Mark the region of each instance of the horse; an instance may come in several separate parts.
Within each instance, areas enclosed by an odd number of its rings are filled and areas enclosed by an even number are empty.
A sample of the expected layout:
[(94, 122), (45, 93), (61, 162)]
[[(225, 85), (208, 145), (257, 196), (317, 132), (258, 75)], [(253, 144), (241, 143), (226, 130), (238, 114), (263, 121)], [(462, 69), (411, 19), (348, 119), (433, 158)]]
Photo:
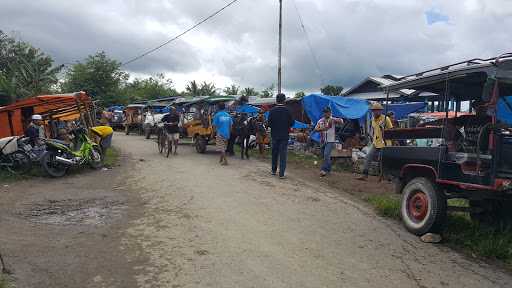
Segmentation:
[(240, 145), (241, 149), (241, 159), (250, 158), (249, 151), (251, 147), (249, 144), (251, 136), (252, 135), (256, 136), (257, 130), (256, 118), (252, 117), (248, 117), (246, 113), (244, 113), (235, 115), (234, 119), (230, 138), (228, 142), (228, 146), (226, 152), (230, 154), (230, 155), (234, 155), (234, 144), (236, 143)]

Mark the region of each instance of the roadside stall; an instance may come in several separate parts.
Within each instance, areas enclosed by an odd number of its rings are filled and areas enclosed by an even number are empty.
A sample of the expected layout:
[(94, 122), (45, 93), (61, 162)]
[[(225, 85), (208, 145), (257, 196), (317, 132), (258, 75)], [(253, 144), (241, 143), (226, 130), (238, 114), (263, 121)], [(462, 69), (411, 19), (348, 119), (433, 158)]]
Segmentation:
[(8, 106), (0, 108), (0, 138), (12, 136), (22, 136), (24, 132), (31, 120), (32, 115), (37, 114), (41, 115), (44, 121), (46, 134), (50, 138), (57, 138), (60, 129), (64, 123), (69, 121), (80, 120), (82, 124), (88, 128), (94, 127), (95, 115), (94, 106), (89, 96), (84, 92), (78, 92), (76, 93), (38, 96), (18, 101)]

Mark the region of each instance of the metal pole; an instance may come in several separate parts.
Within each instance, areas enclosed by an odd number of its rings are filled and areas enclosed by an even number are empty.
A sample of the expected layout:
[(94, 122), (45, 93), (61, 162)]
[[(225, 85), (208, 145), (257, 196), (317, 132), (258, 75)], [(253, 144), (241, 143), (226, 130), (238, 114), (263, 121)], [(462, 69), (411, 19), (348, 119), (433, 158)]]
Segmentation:
[(279, 0), (279, 36), (278, 65), (278, 93), (281, 93), (282, 89), (282, 0)]

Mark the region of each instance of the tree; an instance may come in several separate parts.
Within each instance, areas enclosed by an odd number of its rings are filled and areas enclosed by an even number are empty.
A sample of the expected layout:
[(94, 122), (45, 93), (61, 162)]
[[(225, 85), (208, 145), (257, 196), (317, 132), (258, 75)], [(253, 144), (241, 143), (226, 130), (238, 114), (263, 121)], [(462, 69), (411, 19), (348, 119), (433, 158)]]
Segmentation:
[(269, 98), (273, 97), (275, 88), (275, 84), (272, 84), (272, 85), (268, 87), (263, 90), (262, 89), (261, 96), (259, 97), (264, 98)]
[(238, 94), (240, 90), (240, 86), (239, 86), (232, 84), (233, 85), (224, 88), (223, 92), (227, 95), (238, 95)]
[(294, 98), (299, 99), (301, 99), (306, 96), (305, 93), (306, 92), (300, 91), (296, 93)]
[(193, 81), (189, 81), (189, 82), (185, 88), (185, 93), (190, 96), (200, 96), (201, 92), (199, 86), (195, 80), (191, 80)]
[(144, 100), (151, 100), (160, 98), (165, 97), (177, 96), (179, 94), (174, 88), (172, 79), (168, 79), (162, 74), (157, 74), (156, 76), (152, 76), (144, 79), (138, 78), (129, 83), (126, 83), (122, 89), (121, 95), (125, 97), (126, 101), (130, 102)]
[(322, 88), (321, 89), (321, 93), (325, 95), (333, 96), (337, 96), (341, 95), (344, 89), (342, 86), (328, 85)]
[(258, 92), (253, 88), (251, 87), (247, 87), (243, 89), (241, 93), (243, 97), (244, 96), (248, 97), (251, 96), (258, 96)]
[(15, 40), (14, 38), (7, 35), (0, 30), (0, 97), (0, 105), (7, 105), (19, 99), (38, 95), (46, 93), (52, 93), (56, 84), (58, 83), (57, 75), (62, 70), (62, 66), (54, 66), (52, 58), (36, 48), (25, 42)]
[(106, 105), (121, 103), (126, 103), (126, 97), (121, 94), (122, 85), (128, 80), (129, 74), (120, 69), (121, 63), (108, 57), (105, 52), (98, 52), (97, 54), (88, 56), (84, 62), (79, 62), (75, 64), (67, 71), (60, 89), (67, 92), (86, 91), (92, 96), (101, 101)]
[(200, 86), (200, 95), (203, 96), (211, 96), (219, 94), (217, 92), (216, 84), (208, 82), (204, 81)]

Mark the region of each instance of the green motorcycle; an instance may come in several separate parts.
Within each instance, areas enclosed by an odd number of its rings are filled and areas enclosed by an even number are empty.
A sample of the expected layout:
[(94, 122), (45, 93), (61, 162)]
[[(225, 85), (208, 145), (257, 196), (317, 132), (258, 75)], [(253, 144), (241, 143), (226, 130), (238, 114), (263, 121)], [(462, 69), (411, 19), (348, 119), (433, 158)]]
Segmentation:
[(52, 177), (61, 177), (65, 175), (70, 167), (88, 165), (92, 168), (97, 169), (102, 167), (103, 156), (102, 151), (99, 145), (90, 140), (84, 128), (73, 129), (72, 133), (75, 139), (75, 147), (79, 147), (79, 150), (75, 151), (68, 145), (58, 140), (46, 140), (46, 151), (41, 159), (41, 164), (44, 170)]

